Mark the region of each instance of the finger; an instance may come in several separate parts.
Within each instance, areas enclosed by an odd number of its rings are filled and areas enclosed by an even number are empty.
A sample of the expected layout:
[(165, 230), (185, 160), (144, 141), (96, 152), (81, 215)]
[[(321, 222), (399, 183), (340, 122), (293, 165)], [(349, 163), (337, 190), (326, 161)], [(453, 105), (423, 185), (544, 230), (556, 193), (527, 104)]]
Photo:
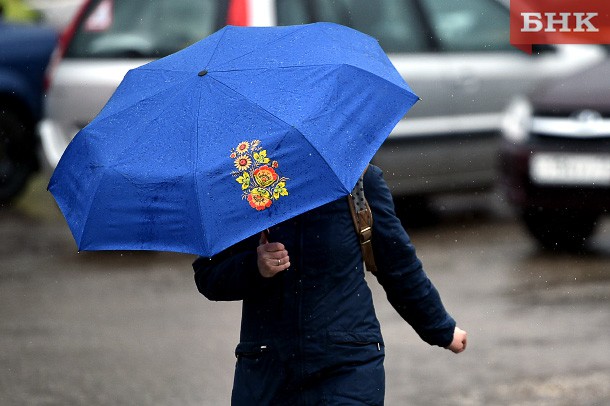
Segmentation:
[(267, 263), (274, 267), (284, 267), (291, 262), (289, 262), (289, 258), (286, 254), (285, 256), (279, 257), (275, 257), (269, 258)]
[(278, 250), (271, 245), (275, 243), (266, 243), (268, 244), (259, 245), (257, 248), (257, 255), (260, 260), (267, 261), (267, 260), (280, 258), (282, 256), (282, 250)]
[(267, 254), (272, 255), (277, 257), (281, 256), (283, 252), (285, 253), (286, 251), (284, 245), (280, 243), (276, 242), (272, 242), (270, 243), (266, 243), (262, 245), (259, 245), (258, 250), (259, 250), (267, 255)]
[(259, 245), (263, 245), (268, 243), (268, 239), (269, 231), (267, 228), (266, 230), (262, 231), (259, 240)]

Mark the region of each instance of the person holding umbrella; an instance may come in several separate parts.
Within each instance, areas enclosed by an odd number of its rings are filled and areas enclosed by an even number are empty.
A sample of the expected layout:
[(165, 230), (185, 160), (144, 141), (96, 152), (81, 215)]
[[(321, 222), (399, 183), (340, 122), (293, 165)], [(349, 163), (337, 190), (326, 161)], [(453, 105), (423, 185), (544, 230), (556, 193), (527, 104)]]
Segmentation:
[(331, 22), (281, 27), (227, 27), (182, 50), (129, 71), (102, 111), (74, 137), (55, 169), (48, 186), (65, 218), (80, 250), (155, 250), (198, 254), (194, 264), (196, 286), (209, 300), (243, 300), (242, 322), (232, 401), (234, 405), (382, 404), (384, 397), (383, 340), (365, 275), (359, 236), (355, 233), (348, 198), (361, 176), (374, 221), (371, 243), (377, 270), (373, 273), (386, 292), (389, 302), (426, 342), (460, 353), (466, 346), (466, 334), (447, 313), (394, 210), (391, 194), (379, 168), (368, 165), (378, 148), (418, 99), (373, 37)]
[[(366, 283), (358, 238), (354, 230), (347, 199), (342, 198), (270, 228), (269, 233), (254, 236), (210, 258), (200, 257), (193, 263), (196, 284), (200, 292), (212, 301), (243, 300), (243, 307), (240, 340), (235, 352), (237, 359), (232, 397), (232, 405), (284, 405), (356, 404), (381, 405), (384, 399), (384, 346), (370, 291)], [(395, 213), (392, 198), (380, 169), (370, 165), (364, 176), (364, 187), (374, 220), (372, 243), (377, 269), (373, 274), (383, 287), (390, 303), (426, 342), (460, 353), (466, 349), (467, 336), (445, 310), (437, 291), (425, 273), (411, 242)]]

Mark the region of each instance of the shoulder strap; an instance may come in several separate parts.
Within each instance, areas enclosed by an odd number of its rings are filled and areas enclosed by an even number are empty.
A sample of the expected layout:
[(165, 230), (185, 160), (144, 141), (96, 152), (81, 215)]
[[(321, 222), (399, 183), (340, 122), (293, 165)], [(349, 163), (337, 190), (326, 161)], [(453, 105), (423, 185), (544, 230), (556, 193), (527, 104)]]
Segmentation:
[(371, 209), (364, 195), (363, 173), (356, 185), (348, 197), (348, 201), (356, 232), (359, 238), (362, 254), (365, 264), (366, 270), (373, 272), (377, 271), (371, 242), (373, 221)]

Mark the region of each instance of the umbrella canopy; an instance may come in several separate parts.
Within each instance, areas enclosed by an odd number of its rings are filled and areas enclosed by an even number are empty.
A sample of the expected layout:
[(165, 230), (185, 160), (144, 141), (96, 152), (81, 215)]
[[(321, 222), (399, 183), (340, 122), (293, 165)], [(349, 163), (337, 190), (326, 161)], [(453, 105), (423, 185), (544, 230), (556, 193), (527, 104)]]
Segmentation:
[(182, 252), (209, 256), (264, 229), (348, 194), (382, 142), (417, 99), (374, 39), (355, 30), (337, 24), (317, 23), (308, 25), (277, 27), (226, 27), (199, 42), (176, 53), (129, 71), (99, 115), (75, 136), (62, 157), (48, 185), (64, 215), (80, 250), (152, 250)]

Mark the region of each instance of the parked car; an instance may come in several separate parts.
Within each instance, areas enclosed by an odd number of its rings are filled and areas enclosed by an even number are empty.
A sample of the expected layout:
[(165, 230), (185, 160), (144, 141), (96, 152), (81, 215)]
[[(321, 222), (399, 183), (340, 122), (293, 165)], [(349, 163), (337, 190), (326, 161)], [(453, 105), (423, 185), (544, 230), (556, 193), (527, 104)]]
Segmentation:
[(243, 0), (239, 1), (195, 0), (174, 1), (168, 0), (88, 0), (63, 36), (50, 71), (50, 86), (47, 93), (46, 118), (40, 127), (43, 144), (50, 165), (56, 165), (71, 138), (98, 113), (115, 89), (127, 70), (180, 49), (208, 35), (226, 24), (262, 26), (300, 24), (318, 21), (330, 21), (353, 27), (377, 38), (397, 68), (422, 99), (397, 126), (375, 157), (373, 162), (385, 170), (387, 180), (395, 195), (412, 197), (484, 189), (493, 186), (497, 177), (496, 164), (502, 114), (510, 97), (550, 76), (567, 74), (583, 68), (601, 59), (604, 53), (597, 47), (584, 45), (549, 46), (530, 56), (515, 49), (509, 45), (509, 12), (507, 3), (494, 0), (387, 0), (367, 1), (345, 0)]
[(43, 81), (45, 70), (57, 40), (58, 33), (50, 28), (31, 24), (9, 23), (0, 19), (0, 204), (9, 201), (22, 191), (30, 176), (38, 167), (36, 126), (42, 116)]
[(501, 163), (502, 183), (509, 201), (518, 209), (529, 232), (543, 247), (563, 249), (580, 249), (594, 232), (600, 217), (609, 213), (610, 204), (610, 58), (595, 66), (569, 77), (551, 81), (525, 97), (516, 99), (508, 109), (503, 129), (504, 139), (501, 149)]

